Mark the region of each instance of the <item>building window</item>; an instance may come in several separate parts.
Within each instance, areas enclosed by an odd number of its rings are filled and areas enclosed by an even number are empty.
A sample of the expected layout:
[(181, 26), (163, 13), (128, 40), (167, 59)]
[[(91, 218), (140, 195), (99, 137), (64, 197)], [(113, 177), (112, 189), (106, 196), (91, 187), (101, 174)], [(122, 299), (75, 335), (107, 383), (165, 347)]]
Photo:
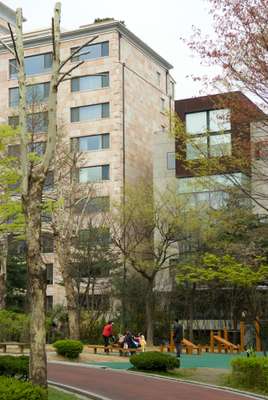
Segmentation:
[[(37, 113), (28, 114), (27, 117), (27, 128), (30, 134), (31, 133), (35, 134), (42, 133), (46, 133), (48, 129), (48, 112), (39, 112)], [(19, 123), (19, 117), (17, 116), (12, 116), (8, 118), (8, 124), (14, 128), (18, 127)]]
[(218, 157), (231, 155), (231, 133), (229, 132), (231, 128), (230, 119), (230, 110), (226, 109), (219, 110), (213, 110), (186, 114), (186, 130), (189, 135), (195, 136), (186, 143), (186, 160), (192, 160), (204, 157)]
[(41, 252), (44, 253), (53, 253), (54, 251), (54, 243), (52, 235), (48, 233), (42, 233), (41, 236)]
[(108, 118), (110, 113), (109, 107), (109, 103), (100, 103), (102, 104), (98, 104), (85, 106), (71, 108), (71, 122), (78, 122), (83, 121), (100, 119), (104, 118)]
[(160, 100), (160, 106), (161, 112), (165, 112), (165, 100), (166, 99), (162, 98)]
[(268, 158), (268, 141), (262, 140), (262, 141), (254, 143), (255, 148), (255, 158), (258, 160), (267, 160)]
[(83, 91), (94, 90), (106, 87), (109, 87), (109, 73), (107, 72), (105, 73), (98, 74), (94, 75), (91, 75), (73, 78), (71, 80), (71, 90), (72, 92), (79, 91)]
[(85, 183), (101, 181), (108, 180), (110, 179), (110, 171), (109, 165), (100, 165), (102, 166), (97, 166), (81, 168), (79, 170), (79, 182), (81, 183)]
[(17, 144), (13, 145), (8, 145), (8, 156), (13, 157), (18, 157), (16, 158), (20, 157), (20, 144)]
[(88, 229), (81, 229), (79, 232), (78, 241), (80, 245), (85, 245), (89, 242), (92, 244), (99, 244), (97, 243), (104, 244), (109, 244), (111, 241), (111, 237), (109, 228), (105, 227), (92, 227)]
[(46, 264), (46, 276), (47, 284), (51, 284), (52, 286), (53, 282), (53, 263), (48, 263), (50, 264)]
[(105, 133), (107, 134), (103, 134), (87, 136), (72, 139), (72, 148), (75, 150), (82, 152), (92, 151), (97, 150), (106, 149), (110, 147), (110, 137), (109, 133)]
[[(27, 104), (31, 104), (31, 105), (40, 103), (45, 102), (47, 101), (49, 94), (50, 82), (45, 82), (47, 83), (36, 84), (27, 86), (26, 92), (26, 96)], [(9, 91), (9, 106), (12, 107), (17, 107), (19, 103), (19, 89), (20, 88), (16, 87), (14, 88), (10, 88)]]
[(54, 175), (53, 171), (49, 171), (46, 176), (43, 189), (45, 192), (53, 190), (54, 186)]
[(227, 134), (215, 135), (209, 137), (209, 153), (211, 157), (218, 157), (222, 156), (231, 155), (231, 135), (232, 134), (228, 133)]
[(192, 160), (200, 158), (207, 157), (208, 153), (207, 137), (203, 137), (196, 137), (186, 144), (186, 159), (188, 160)]
[(83, 212), (86, 214), (90, 214), (104, 212), (109, 211), (110, 207), (110, 200), (109, 196), (99, 196), (101, 197), (97, 197), (88, 199), (82, 199), (77, 202), (75, 208), (75, 210), (77, 214), (81, 214)]
[(168, 170), (172, 170), (175, 169), (176, 165), (176, 163), (175, 152), (168, 152), (167, 155), (167, 168)]
[[(47, 54), (36, 55), (25, 57), (25, 70), (26, 76), (34, 75), (44, 73), (48, 73), (51, 71), (52, 63), (52, 53), (45, 53)], [(17, 61), (14, 59), (10, 60), (9, 61), (9, 71), (10, 79), (17, 79)]]
[(160, 72), (157, 71), (156, 74), (157, 81), (157, 85), (160, 86), (161, 82), (161, 76)]
[(53, 296), (46, 296), (46, 311), (51, 311), (53, 308)]
[[(75, 61), (84, 61), (109, 56), (109, 43), (108, 41), (100, 43), (89, 45), (80, 50), (80, 52), (74, 56), (73, 56), (72, 60)], [(77, 48), (77, 47), (71, 49), (71, 53), (73, 53)]]

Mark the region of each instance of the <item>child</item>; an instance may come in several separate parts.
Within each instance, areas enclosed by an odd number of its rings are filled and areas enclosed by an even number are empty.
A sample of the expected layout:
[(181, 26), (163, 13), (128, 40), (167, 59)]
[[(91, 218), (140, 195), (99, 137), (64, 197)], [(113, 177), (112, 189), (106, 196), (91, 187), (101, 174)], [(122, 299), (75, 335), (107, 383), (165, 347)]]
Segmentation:
[(145, 338), (143, 334), (139, 334), (139, 339), (140, 337), (139, 341), (141, 348), (142, 352), (145, 352), (146, 342)]

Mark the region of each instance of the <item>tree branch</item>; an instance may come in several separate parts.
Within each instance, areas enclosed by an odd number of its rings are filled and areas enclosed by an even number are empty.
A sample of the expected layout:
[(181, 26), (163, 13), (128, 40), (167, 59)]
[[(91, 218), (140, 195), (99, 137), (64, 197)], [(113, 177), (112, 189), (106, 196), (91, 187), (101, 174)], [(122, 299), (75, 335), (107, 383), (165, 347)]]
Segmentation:
[(20, 60), (17, 52), (17, 48), (16, 43), (12, 29), (10, 23), (8, 23), (8, 25), (11, 37), (13, 44), (15, 55), (16, 61), (17, 59), (18, 64), (20, 64)]
[[(68, 75), (70, 75), (70, 73), (84, 63), (84, 61), (82, 61), (80, 62), (68, 70), (67, 72), (63, 73), (63, 74), (60, 79), (59, 79), (57, 83), (57, 87), (58, 87), (60, 83), (64, 80), (65, 80), (64, 78)], [(67, 78), (70, 79), (72, 78)]]
[(66, 63), (71, 60), (74, 56), (75, 55), (78, 53), (79, 53), (80, 50), (85, 47), (98, 38), (98, 36), (95, 36), (88, 41), (79, 47), (69, 56), (60, 64), (59, 71), (63, 68)]

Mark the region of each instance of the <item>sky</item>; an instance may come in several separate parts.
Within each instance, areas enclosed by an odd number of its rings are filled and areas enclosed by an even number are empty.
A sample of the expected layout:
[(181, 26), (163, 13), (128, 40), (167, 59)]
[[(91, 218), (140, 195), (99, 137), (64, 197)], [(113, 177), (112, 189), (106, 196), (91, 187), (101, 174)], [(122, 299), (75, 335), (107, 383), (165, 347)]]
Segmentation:
[[(211, 18), (209, 13), (207, 0), (136, 0), (132, 1), (126, 0), (100, 0), (96, 1), (82, 0), (62, 0), (62, 29), (73, 29), (93, 22), (95, 18), (113, 17), (119, 20), (123, 20), (129, 29), (173, 65), (172, 75), (176, 81), (176, 99), (186, 98), (208, 93), (203, 89), (201, 84), (185, 76), (209, 74), (214, 73), (207, 67), (201, 67), (197, 55), (193, 55), (187, 47), (180, 39), (182, 37), (189, 38), (191, 34), (193, 25), (201, 28), (204, 33), (211, 33)], [(21, 7), (27, 21), (24, 26), (24, 31), (29, 31), (50, 26), (55, 0), (1, 0), (8, 6), (13, 9)]]

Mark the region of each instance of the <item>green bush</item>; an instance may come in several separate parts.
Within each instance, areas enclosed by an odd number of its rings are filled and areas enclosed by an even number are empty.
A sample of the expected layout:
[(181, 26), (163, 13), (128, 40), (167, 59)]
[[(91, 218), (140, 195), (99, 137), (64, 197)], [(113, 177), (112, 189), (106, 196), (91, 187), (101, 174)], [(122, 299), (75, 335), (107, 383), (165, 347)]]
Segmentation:
[(161, 371), (165, 371), (174, 369), (179, 367), (180, 363), (178, 359), (171, 355), (163, 353), (157, 352), (144, 352), (146, 353), (137, 354), (130, 357), (130, 362), (136, 369), (140, 370)]
[(83, 350), (83, 345), (80, 341), (76, 340), (59, 340), (54, 343), (53, 342), (53, 346), (56, 350), (58, 354), (68, 358), (73, 359), (77, 358), (79, 355)]
[(27, 342), (29, 341), (29, 318), (26, 314), (5, 310), (0, 310), (0, 327), (1, 325), (0, 334), (0, 342), (10, 341)]
[(0, 356), (0, 375), (4, 375), (10, 377), (16, 377), (20, 379), (24, 379), (26, 380), (28, 379), (29, 371), (29, 357), (27, 356), (22, 356), (18, 357), (14, 356)]
[(230, 378), (230, 383), (233, 385), (248, 388), (255, 388), (264, 391), (268, 392), (268, 358), (264, 357), (238, 357), (233, 360), (231, 364), (232, 366), (232, 372)]
[(40, 387), (34, 386), (30, 383), (20, 381), (14, 378), (0, 377), (0, 399), (9, 400), (45, 400), (47, 399), (46, 395), (46, 391)]

